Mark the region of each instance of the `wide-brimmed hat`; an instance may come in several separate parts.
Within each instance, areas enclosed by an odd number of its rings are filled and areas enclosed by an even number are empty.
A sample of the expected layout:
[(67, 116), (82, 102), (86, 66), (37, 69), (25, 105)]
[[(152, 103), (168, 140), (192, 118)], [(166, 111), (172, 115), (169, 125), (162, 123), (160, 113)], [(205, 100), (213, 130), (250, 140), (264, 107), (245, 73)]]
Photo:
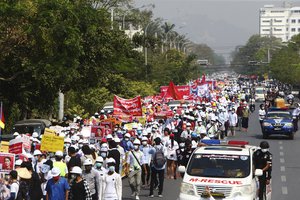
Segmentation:
[(31, 174), (27, 169), (28, 168), (19, 168), (15, 170), (18, 172), (18, 176), (23, 179), (31, 179), (32, 175)]

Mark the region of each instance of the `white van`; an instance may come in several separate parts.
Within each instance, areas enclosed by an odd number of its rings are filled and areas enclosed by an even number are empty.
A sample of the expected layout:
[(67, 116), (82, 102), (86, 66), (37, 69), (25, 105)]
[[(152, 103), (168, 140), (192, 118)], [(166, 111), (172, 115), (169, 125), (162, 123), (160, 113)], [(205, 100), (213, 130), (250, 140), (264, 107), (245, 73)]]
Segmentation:
[[(258, 199), (258, 176), (261, 176), (264, 172), (260, 169), (254, 169), (252, 155), (259, 147), (247, 145), (235, 145), (231, 140), (230, 145), (226, 144), (204, 146), (196, 149), (193, 153), (186, 168), (182, 166), (179, 167), (178, 172), (185, 173), (181, 186), (179, 198), (181, 200), (200, 200), (204, 192), (206, 187), (209, 187), (211, 194), (215, 199), (234, 200), (254, 200)], [(267, 192), (266, 199), (271, 200), (271, 184), (269, 184), (266, 189)]]
[(262, 87), (256, 87), (255, 90), (255, 100), (258, 101), (264, 101), (266, 96), (266, 88)]

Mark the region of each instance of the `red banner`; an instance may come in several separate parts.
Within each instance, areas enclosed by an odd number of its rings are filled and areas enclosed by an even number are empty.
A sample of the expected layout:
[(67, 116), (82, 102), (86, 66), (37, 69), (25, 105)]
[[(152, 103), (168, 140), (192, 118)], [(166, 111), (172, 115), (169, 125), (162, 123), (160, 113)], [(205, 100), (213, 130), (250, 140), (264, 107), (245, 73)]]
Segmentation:
[(115, 95), (114, 98), (114, 115), (125, 115), (138, 116), (142, 116), (142, 110), (141, 101), (141, 97), (139, 96), (132, 99), (124, 99), (119, 97)]
[[(184, 85), (180, 86), (175, 86), (175, 87), (177, 90), (179, 94), (179, 95), (183, 97), (183, 99), (188, 99), (190, 95), (190, 86), (188, 85)], [(160, 89), (160, 93), (161, 97), (164, 97), (165, 96), (167, 91), (169, 87), (170, 86), (161, 86)]]

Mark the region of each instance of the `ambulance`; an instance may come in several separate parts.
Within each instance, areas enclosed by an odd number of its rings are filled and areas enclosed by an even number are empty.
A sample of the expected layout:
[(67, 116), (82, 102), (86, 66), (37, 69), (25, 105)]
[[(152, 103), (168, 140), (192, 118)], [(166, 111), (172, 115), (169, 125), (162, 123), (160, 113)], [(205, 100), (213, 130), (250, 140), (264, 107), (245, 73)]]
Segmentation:
[[(262, 169), (254, 169), (253, 162), (253, 153), (260, 147), (248, 145), (248, 142), (244, 141), (230, 141), (223, 143), (219, 141), (218, 144), (212, 144), (200, 147), (195, 150), (191, 156), (189, 161), (187, 167), (181, 166), (178, 169), (179, 172), (184, 173), (184, 177), (181, 185), (179, 197), (180, 200), (195, 200), (208, 199), (210, 198), (203, 198), (208, 188), (211, 194), (214, 199), (231, 200), (258, 200), (258, 190), (259, 186), (258, 179), (263, 173)], [(271, 183), (266, 188), (265, 200), (271, 200)]]

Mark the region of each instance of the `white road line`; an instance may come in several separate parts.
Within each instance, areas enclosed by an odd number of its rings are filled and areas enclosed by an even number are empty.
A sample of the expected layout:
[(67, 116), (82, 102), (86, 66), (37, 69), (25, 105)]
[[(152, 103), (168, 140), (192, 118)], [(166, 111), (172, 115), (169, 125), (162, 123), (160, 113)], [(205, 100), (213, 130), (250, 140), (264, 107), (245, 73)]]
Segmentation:
[(281, 166), (280, 169), (281, 172), (284, 172), (285, 170), (285, 166)]
[(283, 146), (280, 146), (279, 149), (282, 150), (283, 150)]
[(282, 182), (286, 182), (286, 176), (281, 176), (281, 180)]
[(279, 152), (280, 156), (284, 156), (284, 152)]
[(287, 187), (283, 186), (285, 187), (282, 187), (282, 194), (287, 195), (288, 194), (288, 190)]
[(285, 163), (285, 159), (284, 158), (280, 158), (280, 163)]
[(281, 144), (284, 142), (280, 141), (277, 143)]

